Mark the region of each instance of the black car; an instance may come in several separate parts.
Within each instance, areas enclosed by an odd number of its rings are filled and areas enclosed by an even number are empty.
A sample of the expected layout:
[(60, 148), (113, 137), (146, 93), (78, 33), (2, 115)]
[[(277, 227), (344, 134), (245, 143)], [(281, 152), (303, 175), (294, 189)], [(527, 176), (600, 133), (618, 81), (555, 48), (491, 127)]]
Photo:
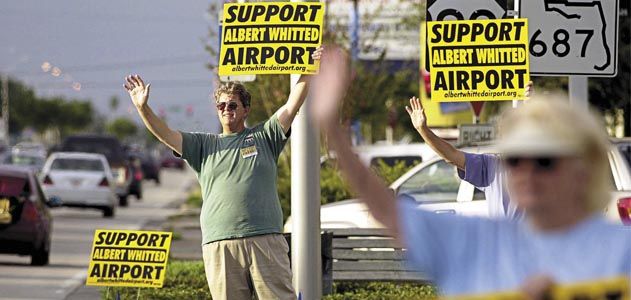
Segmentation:
[(52, 232), (52, 218), (49, 211), (49, 207), (56, 207), (61, 205), (61, 201), (56, 198), (47, 199), (43, 192), (37, 179), (32, 169), (18, 166), (0, 165), (0, 253), (24, 255), (31, 255), (31, 265), (46, 265), (49, 261), (51, 236)]
[(133, 171), (131, 163), (127, 158), (120, 142), (115, 137), (103, 135), (78, 135), (67, 137), (58, 149), (59, 151), (70, 152), (75, 152), (98, 153), (103, 154), (107, 159), (111, 169), (114, 180), (114, 186), (119, 199), (120, 206), (128, 206), (127, 198), (130, 193), (130, 186), (133, 180)]

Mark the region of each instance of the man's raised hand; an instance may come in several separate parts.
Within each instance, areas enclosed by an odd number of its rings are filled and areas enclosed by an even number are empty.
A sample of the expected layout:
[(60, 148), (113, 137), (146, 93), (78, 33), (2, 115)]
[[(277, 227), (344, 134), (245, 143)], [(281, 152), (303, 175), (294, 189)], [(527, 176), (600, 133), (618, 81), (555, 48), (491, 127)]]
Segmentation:
[(422, 105), (420, 99), (413, 96), (410, 100), (410, 106), (406, 106), (405, 108), (408, 113), (409, 114), (415, 129), (419, 130), (426, 125), (426, 116)]
[(125, 82), (124, 87), (128, 92), (134, 105), (138, 108), (145, 106), (148, 100), (150, 89), (150, 84), (146, 85), (139, 75), (130, 75), (125, 78)]
[(324, 51), (324, 46), (321, 45), (312, 53), (311, 58), (316, 61), (321, 59), (323, 51)]

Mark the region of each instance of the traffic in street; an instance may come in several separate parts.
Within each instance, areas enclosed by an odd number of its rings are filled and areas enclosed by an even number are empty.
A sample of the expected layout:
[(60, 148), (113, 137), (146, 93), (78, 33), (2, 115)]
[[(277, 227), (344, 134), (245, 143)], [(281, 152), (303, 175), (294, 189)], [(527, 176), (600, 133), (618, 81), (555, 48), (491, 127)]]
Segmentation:
[(183, 170), (175, 169), (161, 169), (162, 180), (160, 185), (150, 182), (144, 182), (144, 198), (140, 201), (130, 196), (129, 206), (124, 208), (117, 207), (116, 215), (112, 218), (103, 218), (100, 211), (89, 209), (60, 207), (51, 210), (53, 222), (52, 239), (49, 265), (42, 266), (30, 266), (30, 256), (20, 256), (9, 254), (0, 254), (0, 299), (6, 300), (13, 299), (64, 299), (77, 288), (84, 285), (95, 229), (140, 229), (147, 224), (152, 223), (161, 224), (168, 216), (177, 212), (179, 205), (183, 200), (194, 181), (194, 174), (188, 169)]

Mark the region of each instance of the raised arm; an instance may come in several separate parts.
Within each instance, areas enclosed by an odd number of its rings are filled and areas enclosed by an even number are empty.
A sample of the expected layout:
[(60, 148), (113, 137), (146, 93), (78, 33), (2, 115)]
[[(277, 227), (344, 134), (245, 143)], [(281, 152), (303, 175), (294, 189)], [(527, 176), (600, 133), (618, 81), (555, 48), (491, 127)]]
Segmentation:
[(170, 129), (166, 123), (156, 115), (148, 105), (148, 100), (150, 89), (150, 84), (146, 85), (139, 75), (131, 75), (126, 78), (125, 88), (128, 92), (145, 126), (163, 143), (173, 150), (182, 155), (182, 136), (180, 132)]
[(406, 110), (410, 116), (414, 127), (419, 133), (427, 144), (440, 156), (453, 165), (462, 170), (465, 170), (465, 153), (457, 149), (452, 145), (434, 134), (432, 130), (427, 125), (425, 112), (420, 99), (413, 97), (410, 100), (410, 106), (406, 106)]
[(314, 120), (322, 129), (328, 139), (328, 146), (335, 151), (339, 167), (352, 189), (359, 194), (361, 200), (364, 201), (375, 218), (391, 230), (394, 236), (398, 236), (397, 207), (393, 193), (389, 191), (384, 182), (365, 166), (361, 162), (352, 150), (349, 140), (340, 124), (338, 111), (340, 103), (347, 89), (349, 77), (348, 72), (348, 63), (346, 55), (341, 49), (333, 48), (325, 50), (321, 64), (320, 74), (315, 77), (313, 98), (310, 102), (310, 111)]
[[(288, 132), (295, 117), (298, 111), (304, 102), (308, 93), (310, 83), (312, 75), (302, 75), (299, 80), (291, 91), (287, 101), (276, 113), (284, 132)], [(313, 60), (320, 60), (323, 48), (319, 47), (312, 55)]]

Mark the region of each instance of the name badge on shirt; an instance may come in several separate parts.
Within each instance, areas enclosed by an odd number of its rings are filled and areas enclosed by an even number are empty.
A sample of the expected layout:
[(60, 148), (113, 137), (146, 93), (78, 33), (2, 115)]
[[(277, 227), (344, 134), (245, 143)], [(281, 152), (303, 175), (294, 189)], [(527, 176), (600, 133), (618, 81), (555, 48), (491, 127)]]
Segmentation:
[(247, 147), (241, 148), (241, 152), (242, 158), (248, 158), (254, 156), (256, 156), (258, 153), (255, 145), (251, 146), (249, 146)]

